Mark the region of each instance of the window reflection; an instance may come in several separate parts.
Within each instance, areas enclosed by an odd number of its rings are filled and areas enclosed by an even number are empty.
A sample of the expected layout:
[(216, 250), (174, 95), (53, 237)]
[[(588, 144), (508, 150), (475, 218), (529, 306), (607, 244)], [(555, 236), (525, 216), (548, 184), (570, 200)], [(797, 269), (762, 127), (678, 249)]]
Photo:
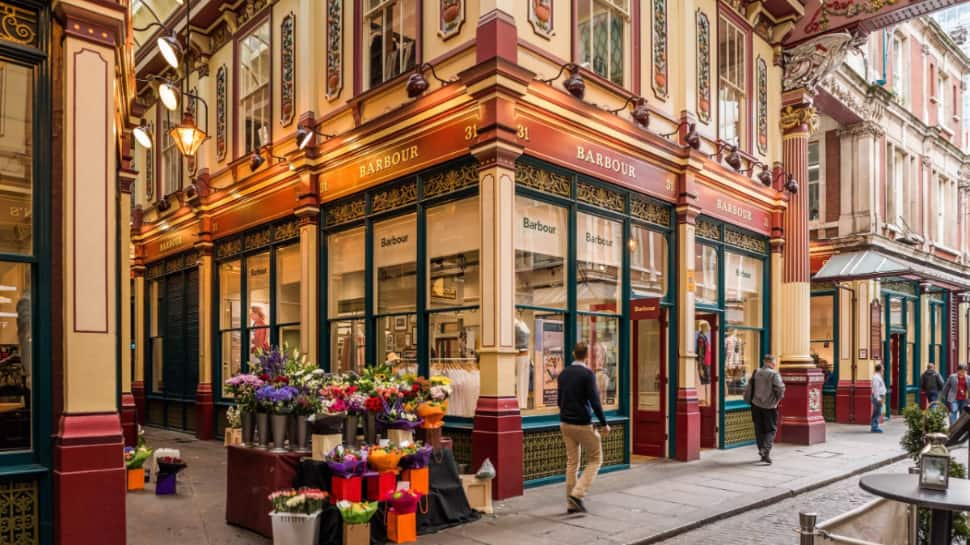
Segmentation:
[(17, 263), (0, 263), (0, 450), (18, 450), (31, 448), (32, 376), (32, 329), (30, 265)]

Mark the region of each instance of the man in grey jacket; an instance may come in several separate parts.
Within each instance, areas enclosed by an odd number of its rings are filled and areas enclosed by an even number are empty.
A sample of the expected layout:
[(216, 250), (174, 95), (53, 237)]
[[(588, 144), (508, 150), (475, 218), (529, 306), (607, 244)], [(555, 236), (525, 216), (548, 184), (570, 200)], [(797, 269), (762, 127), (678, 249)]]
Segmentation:
[(770, 454), (777, 429), (778, 419), (778, 405), (784, 396), (785, 386), (781, 377), (776, 368), (776, 357), (770, 354), (764, 356), (762, 367), (754, 372), (746, 387), (743, 399), (751, 405), (752, 417), (754, 425), (758, 449), (761, 460), (767, 464), (772, 464)]

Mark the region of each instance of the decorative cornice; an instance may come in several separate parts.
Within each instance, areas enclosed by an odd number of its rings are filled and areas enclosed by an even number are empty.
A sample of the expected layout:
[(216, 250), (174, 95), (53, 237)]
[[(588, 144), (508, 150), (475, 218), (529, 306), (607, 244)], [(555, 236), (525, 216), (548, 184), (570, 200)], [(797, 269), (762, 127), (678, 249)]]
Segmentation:
[(885, 104), (868, 94), (864, 94), (842, 85), (833, 74), (820, 82), (819, 87), (841, 103), (848, 109), (856, 114), (863, 119), (877, 121), (882, 119), (885, 111)]
[(839, 130), (837, 134), (841, 137), (866, 137), (871, 136), (875, 138), (879, 138), (885, 135), (885, 130), (877, 123), (870, 121), (863, 121)]
[(865, 44), (865, 38), (853, 35), (847, 32), (838, 32), (817, 37), (799, 45), (783, 53), (783, 63), (784, 69), (783, 86), (785, 91), (803, 88), (809, 91), (813, 91), (821, 81), (836, 70), (843, 62), (847, 54), (851, 51), (861, 51), (861, 47)]

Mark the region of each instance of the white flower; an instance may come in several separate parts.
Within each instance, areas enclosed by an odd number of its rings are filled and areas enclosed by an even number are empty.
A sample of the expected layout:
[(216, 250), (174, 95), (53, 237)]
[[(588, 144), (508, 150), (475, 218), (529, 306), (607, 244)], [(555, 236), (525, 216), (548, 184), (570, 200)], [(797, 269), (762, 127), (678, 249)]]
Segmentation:
[(286, 501), (285, 505), (288, 507), (294, 508), (302, 505), (305, 501), (305, 496), (301, 494), (294, 497)]

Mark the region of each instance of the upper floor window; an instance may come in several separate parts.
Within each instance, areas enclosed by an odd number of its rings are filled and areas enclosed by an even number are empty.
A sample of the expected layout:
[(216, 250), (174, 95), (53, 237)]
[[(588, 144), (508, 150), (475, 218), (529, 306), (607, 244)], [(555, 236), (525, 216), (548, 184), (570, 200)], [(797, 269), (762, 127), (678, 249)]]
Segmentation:
[(627, 72), (626, 51), (627, 29), (630, 19), (628, 0), (578, 0), (577, 9), (578, 63), (587, 67), (599, 75), (618, 85), (625, 85)]
[(746, 128), (746, 61), (747, 57), (745, 33), (737, 26), (722, 15), (719, 19), (718, 32), (718, 88), (719, 136), (724, 141), (741, 146)]
[(820, 192), (821, 178), (820, 144), (817, 140), (809, 143), (808, 148), (808, 184), (809, 206), (809, 220), (814, 221), (820, 219)]
[(375, 87), (407, 71), (415, 66), (418, 54), (417, 49), (418, 23), (416, 0), (366, 0), (365, 7), (363, 36), (365, 37), (365, 51), (363, 56), (365, 81), (366, 88)]
[(244, 146), (242, 152), (247, 153), (266, 143), (260, 142), (259, 135), (260, 128), (269, 127), (271, 114), (270, 84), (271, 80), (271, 39), (269, 22), (265, 21), (239, 41), (239, 52), (238, 83), (239, 101), (238, 105), (240, 140)]
[(893, 90), (900, 98), (904, 97), (903, 80), (903, 69), (904, 42), (902, 38), (898, 37), (894, 37), (893, 42), (892, 85)]
[(169, 137), (169, 131), (177, 124), (176, 117), (177, 113), (166, 110), (162, 113), (161, 133), (156, 140), (162, 142), (161, 156), (162, 164), (162, 197), (173, 194), (181, 189), (182, 161), (182, 156), (175, 144), (175, 139)]
[(946, 118), (946, 102), (945, 98), (946, 80), (945, 76), (940, 72), (938, 76), (937, 89), (937, 99), (939, 102), (939, 123), (943, 124)]

